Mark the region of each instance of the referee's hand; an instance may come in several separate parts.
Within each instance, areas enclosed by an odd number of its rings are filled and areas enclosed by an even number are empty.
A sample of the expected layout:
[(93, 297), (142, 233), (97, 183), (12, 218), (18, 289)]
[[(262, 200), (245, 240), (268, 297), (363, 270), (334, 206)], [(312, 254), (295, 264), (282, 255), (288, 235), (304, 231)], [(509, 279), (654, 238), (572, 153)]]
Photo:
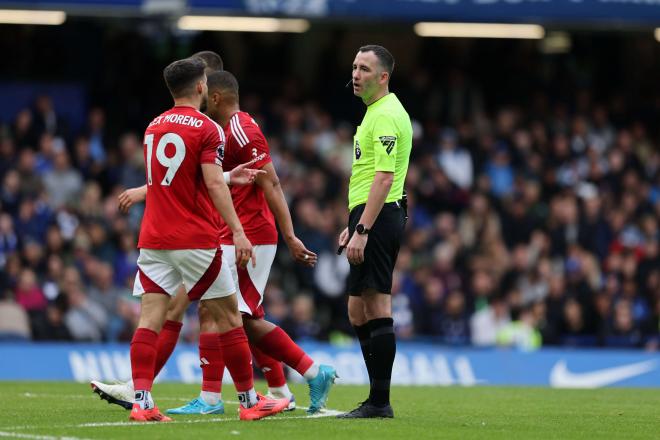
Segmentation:
[(362, 235), (354, 233), (349, 242), (347, 246), (347, 257), (350, 264), (354, 265), (358, 265), (364, 263), (364, 252), (368, 239), (368, 235)]
[(339, 246), (337, 251), (337, 255), (341, 255), (341, 254), (348, 244), (349, 236), (348, 226), (340, 234), (338, 241)]

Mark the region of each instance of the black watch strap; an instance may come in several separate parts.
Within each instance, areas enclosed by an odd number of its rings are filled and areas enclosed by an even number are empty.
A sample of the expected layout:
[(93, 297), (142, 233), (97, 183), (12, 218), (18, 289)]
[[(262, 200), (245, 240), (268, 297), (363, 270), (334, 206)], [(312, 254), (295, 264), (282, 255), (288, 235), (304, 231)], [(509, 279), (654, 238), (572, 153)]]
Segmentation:
[(360, 235), (365, 235), (369, 233), (371, 231), (362, 224), (358, 224), (356, 227), (356, 232)]

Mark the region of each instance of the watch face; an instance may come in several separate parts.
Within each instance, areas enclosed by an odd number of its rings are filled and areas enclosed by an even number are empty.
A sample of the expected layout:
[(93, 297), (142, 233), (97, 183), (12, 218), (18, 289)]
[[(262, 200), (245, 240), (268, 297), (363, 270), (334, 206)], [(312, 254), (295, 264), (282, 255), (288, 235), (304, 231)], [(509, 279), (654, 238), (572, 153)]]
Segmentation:
[(363, 225), (362, 224), (358, 224), (356, 227), (356, 230), (358, 234), (363, 234), (365, 229)]

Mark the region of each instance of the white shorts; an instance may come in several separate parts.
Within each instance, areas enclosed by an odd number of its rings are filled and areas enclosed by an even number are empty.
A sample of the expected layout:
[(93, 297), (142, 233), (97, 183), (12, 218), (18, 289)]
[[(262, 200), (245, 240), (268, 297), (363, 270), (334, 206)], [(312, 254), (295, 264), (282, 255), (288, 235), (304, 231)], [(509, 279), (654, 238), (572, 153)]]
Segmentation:
[(277, 245), (257, 245), (253, 246), (256, 258), (256, 267), (252, 267), (252, 263), (250, 261), (245, 269), (237, 267), (235, 256), (235, 247), (232, 245), (222, 245), (223, 259), (231, 271), (235, 285), (237, 286), (239, 295), (237, 295), (238, 303), (240, 312), (247, 314), (257, 319), (263, 318), (265, 314), (263, 307), (263, 296), (272, 264), (276, 253)]
[(195, 249), (173, 250), (140, 249), (140, 253), (137, 261), (138, 269), (133, 290), (133, 296), (140, 296), (145, 293), (162, 293), (174, 296), (179, 286), (183, 284), (187, 294), (191, 300), (199, 300), (203, 295), (205, 299), (225, 297), (236, 292), (234, 281), (228, 265), (224, 260), (222, 249)]

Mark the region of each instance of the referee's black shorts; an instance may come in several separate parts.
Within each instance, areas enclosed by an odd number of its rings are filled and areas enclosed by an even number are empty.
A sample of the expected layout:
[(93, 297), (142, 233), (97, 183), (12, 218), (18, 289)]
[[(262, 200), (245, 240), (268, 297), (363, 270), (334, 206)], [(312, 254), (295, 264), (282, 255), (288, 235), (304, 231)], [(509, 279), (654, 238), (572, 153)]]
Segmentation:
[[(400, 202), (391, 202), (384, 205), (369, 233), (363, 263), (359, 265), (351, 265), (347, 285), (348, 295), (359, 296), (366, 290), (371, 288), (380, 293), (391, 294), (393, 271), (403, 236), (406, 219), (406, 213)], [(355, 233), (355, 229), (365, 208), (365, 204), (361, 204), (352, 209), (349, 215), (349, 234), (350, 238)]]

